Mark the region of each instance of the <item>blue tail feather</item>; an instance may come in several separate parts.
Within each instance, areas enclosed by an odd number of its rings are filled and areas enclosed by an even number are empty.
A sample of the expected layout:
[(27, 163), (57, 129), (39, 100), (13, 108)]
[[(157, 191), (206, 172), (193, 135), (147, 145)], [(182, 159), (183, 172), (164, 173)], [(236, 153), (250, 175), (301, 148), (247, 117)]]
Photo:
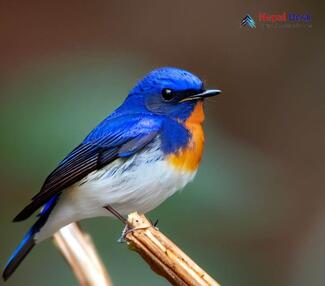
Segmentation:
[(7, 280), (10, 276), (15, 270), (35, 245), (34, 234), (35, 234), (32, 227), (29, 232), (28, 231), (19, 245), (15, 250), (9, 259), (6, 265), (2, 275), (4, 280)]
[(55, 195), (46, 203), (41, 211), (40, 211), (38, 220), (36, 222), (31, 228), (25, 235), (22, 240), (9, 259), (2, 274), (4, 280), (7, 280), (16, 269), (31, 250), (34, 246), (36, 242), (34, 238), (36, 233), (38, 233), (42, 227), (46, 222), (58, 199), (59, 195)]

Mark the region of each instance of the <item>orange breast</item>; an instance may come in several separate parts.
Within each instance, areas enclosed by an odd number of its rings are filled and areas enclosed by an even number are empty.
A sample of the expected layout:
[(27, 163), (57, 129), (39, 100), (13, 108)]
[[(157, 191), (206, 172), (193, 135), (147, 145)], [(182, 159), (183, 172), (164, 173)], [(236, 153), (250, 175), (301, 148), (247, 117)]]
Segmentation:
[(176, 168), (185, 171), (195, 171), (200, 163), (203, 151), (204, 143), (204, 132), (202, 126), (204, 119), (203, 102), (199, 101), (196, 105), (190, 117), (186, 120), (184, 124), (191, 134), (191, 138), (189, 143), (186, 147), (181, 149), (177, 153), (168, 156), (168, 160), (171, 165)]

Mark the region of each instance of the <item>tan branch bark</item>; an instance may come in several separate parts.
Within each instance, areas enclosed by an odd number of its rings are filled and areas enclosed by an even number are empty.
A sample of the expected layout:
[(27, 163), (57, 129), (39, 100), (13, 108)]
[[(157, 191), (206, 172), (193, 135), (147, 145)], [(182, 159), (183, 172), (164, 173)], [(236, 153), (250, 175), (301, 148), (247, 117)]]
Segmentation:
[(165, 277), (172, 285), (187, 286), (221, 286), (202, 269), (171, 241), (154, 227), (151, 224), (144, 215), (140, 215), (136, 213), (133, 213), (128, 216), (128, 226), (134, 229), (127, 233), (125, 237), (126, 240), (131, 249), (139, 253), (145, 261), (149, 264), (153, 271)]
[(83, 232), (75, 222), (66, 226), (59, 231), (54, 236), (54, 241), (61, 253), (67, 261), (79, 282), (83, 286), (112, 286), (111, 280), (103, 264), (89, 235)]
[[(136, 213), (132, 213), (128, 217), (127, 225), (132, 229), (124, 236), (130, 248), (138, 252), (156, 273), (166, 278), (172, 285), (183, 286), (221, 286), (210, 276), (192, 260), (169, 239), (154, 227), (151, 224), (144, 215), (140, 215)], [(77, 224), (73, 223), (63, 228), (54, 235), (54, 241), (60, 251), (67, 261), (79, 282), (83, 286), (111, 286), (112, 284), (109, 276), (101, 260), (89, 235), (83, 232)]]

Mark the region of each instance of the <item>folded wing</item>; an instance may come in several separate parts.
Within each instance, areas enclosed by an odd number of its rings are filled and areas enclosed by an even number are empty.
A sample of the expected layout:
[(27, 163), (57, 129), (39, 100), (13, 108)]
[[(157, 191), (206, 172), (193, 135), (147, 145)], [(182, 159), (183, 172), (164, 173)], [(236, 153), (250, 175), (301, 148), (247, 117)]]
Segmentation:
[(46, 179), (39, 193), (33, 197), (31, 203), (26, 206), (14, 219), (14, 221), (21, 221), (26, 219), (47, 202), (55, 195), (60, 194), (63, 190), (77, 182), (91, 172), (99, 169), (118, 158), (131, 156), (143, 148), (153, 140), (158, 135), (160, 128), (160, 122), (156, 118), (146, 117), (144, 117), (124, 116), (104, 121), (95, 129), (89, 134), (82, 144), (81, 144), (70, 153)]

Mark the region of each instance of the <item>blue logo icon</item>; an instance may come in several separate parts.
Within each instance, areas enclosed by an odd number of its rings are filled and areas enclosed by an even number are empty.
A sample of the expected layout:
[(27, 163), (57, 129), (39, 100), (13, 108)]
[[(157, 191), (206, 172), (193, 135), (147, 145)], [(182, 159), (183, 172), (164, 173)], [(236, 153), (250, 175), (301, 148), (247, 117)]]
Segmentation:
[(241, 24), (243, 26), (248, 26), (250, 28), (256, 28), (256, 25), (254, 19), (248, 14), (242, 19)]

